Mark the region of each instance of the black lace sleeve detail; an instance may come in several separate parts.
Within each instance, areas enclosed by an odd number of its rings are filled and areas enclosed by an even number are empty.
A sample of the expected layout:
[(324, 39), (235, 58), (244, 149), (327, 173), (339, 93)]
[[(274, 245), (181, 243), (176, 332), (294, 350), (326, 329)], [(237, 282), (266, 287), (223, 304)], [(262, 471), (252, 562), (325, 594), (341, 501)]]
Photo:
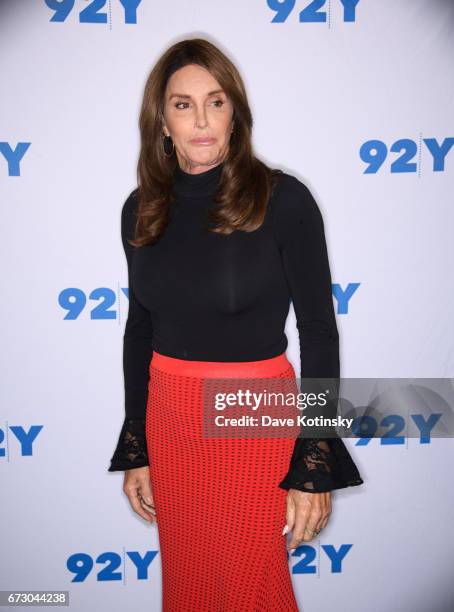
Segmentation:
[(149, 465), (145, 431), (145, 419), (137, 419), (125, 418), (114, 454), (111, 459), (111, 464), (107, 471), (119, 471), (141, 467)]
[(325, 492), (337, 489), (363, 484), (363, 481), (355, 464), (341, 437), (334, 438), (300, 438), (296, 440), (289, 470), (284, 479), (279, 483), (279, 487), (287, 490), (291, 488), (312, 493)]

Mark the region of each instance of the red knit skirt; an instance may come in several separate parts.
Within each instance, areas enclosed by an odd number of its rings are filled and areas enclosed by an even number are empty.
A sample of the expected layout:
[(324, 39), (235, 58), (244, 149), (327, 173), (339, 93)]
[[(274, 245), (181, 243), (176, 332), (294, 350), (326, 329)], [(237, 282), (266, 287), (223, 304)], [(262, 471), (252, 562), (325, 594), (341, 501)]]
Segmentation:
[(295, 372), (285, 354), (259, 361), (237, 362), (192, 361), (165, 356), (154, 351), (150, 365), (150, 377), (146, 421), (146, 432), (152, 490), (155, 505), (162, 567), (162, 610), (168, 612), (298, 612), (289, 569), (286, 536), (281, 534), (286, 521), (286, 501), (287, 491), (278, 487), (288, 470), (295, 437), (207, 437), (203, 432), (204, 378), (295, 378)]

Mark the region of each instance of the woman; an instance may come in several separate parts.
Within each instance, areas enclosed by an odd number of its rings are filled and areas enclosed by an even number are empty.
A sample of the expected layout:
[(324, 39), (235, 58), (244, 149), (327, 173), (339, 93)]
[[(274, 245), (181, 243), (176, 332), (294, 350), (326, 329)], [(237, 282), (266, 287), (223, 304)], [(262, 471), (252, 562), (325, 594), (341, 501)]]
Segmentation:
[(331, 291), (331, 281), (321, 214), (307, 187), (292, 175), (269, 168), (254, 156), (251, 143), (252, 119), (242, 78), (233, 64), (219, 49), (202, 38), (179, 42), (167, 50), (154, 67), (146, 83), (140, 118), (141, 148), (138, 166), (138, 186), (127, 199), (122, 209), (122, 237), (129, 271), (129, 308), (124, 337), (125, 419), (109, 471), (125, 470), (123, 489), (136, 513), (158, 526), (163, 580), (163, 611), (216, 610), (298, 610), (289, 573), (285, 533), (292, 532), (289, 549), (311, 540), (326, 525), (331, 511), (331, 490), (359, 484), (363, 482), (341, 438), (206, 438), (202, 432), (203, 381), (209, 378), (295, 378), (295, 373), (285, 354), (287, 343), (284, 328), (291, 298), (296, 313), (301, 349), (301, 377), (339, 377), (339, 344)]

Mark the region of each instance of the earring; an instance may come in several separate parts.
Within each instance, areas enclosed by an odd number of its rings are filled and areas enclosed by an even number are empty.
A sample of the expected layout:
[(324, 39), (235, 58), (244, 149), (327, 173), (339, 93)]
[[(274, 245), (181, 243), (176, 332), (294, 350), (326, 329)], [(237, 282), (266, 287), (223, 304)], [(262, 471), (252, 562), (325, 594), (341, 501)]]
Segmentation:
[[(171, 157), (174, 151), (175, 147), (175, 146), (172, 140), (171, 136), (166, 136), (164, 135), (162, 141), (163, 139), (163, 145), (164, 155), (167, 157)], [(169, 152), (169, 146), (171, 142), (171, 147)]]

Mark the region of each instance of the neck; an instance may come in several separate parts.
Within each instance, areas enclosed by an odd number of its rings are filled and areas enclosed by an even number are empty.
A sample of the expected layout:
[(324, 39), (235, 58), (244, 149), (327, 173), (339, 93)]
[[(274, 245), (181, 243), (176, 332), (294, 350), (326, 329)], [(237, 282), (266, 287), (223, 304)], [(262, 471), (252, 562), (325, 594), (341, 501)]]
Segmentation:
[(177, 195), (193, 197), (201, 197), (214, 195), (218, 189), (224, 163), (224, 161), (206, 170), (195, 174), (187, 172), (178, 165), (173, 176), (173, 189)]

